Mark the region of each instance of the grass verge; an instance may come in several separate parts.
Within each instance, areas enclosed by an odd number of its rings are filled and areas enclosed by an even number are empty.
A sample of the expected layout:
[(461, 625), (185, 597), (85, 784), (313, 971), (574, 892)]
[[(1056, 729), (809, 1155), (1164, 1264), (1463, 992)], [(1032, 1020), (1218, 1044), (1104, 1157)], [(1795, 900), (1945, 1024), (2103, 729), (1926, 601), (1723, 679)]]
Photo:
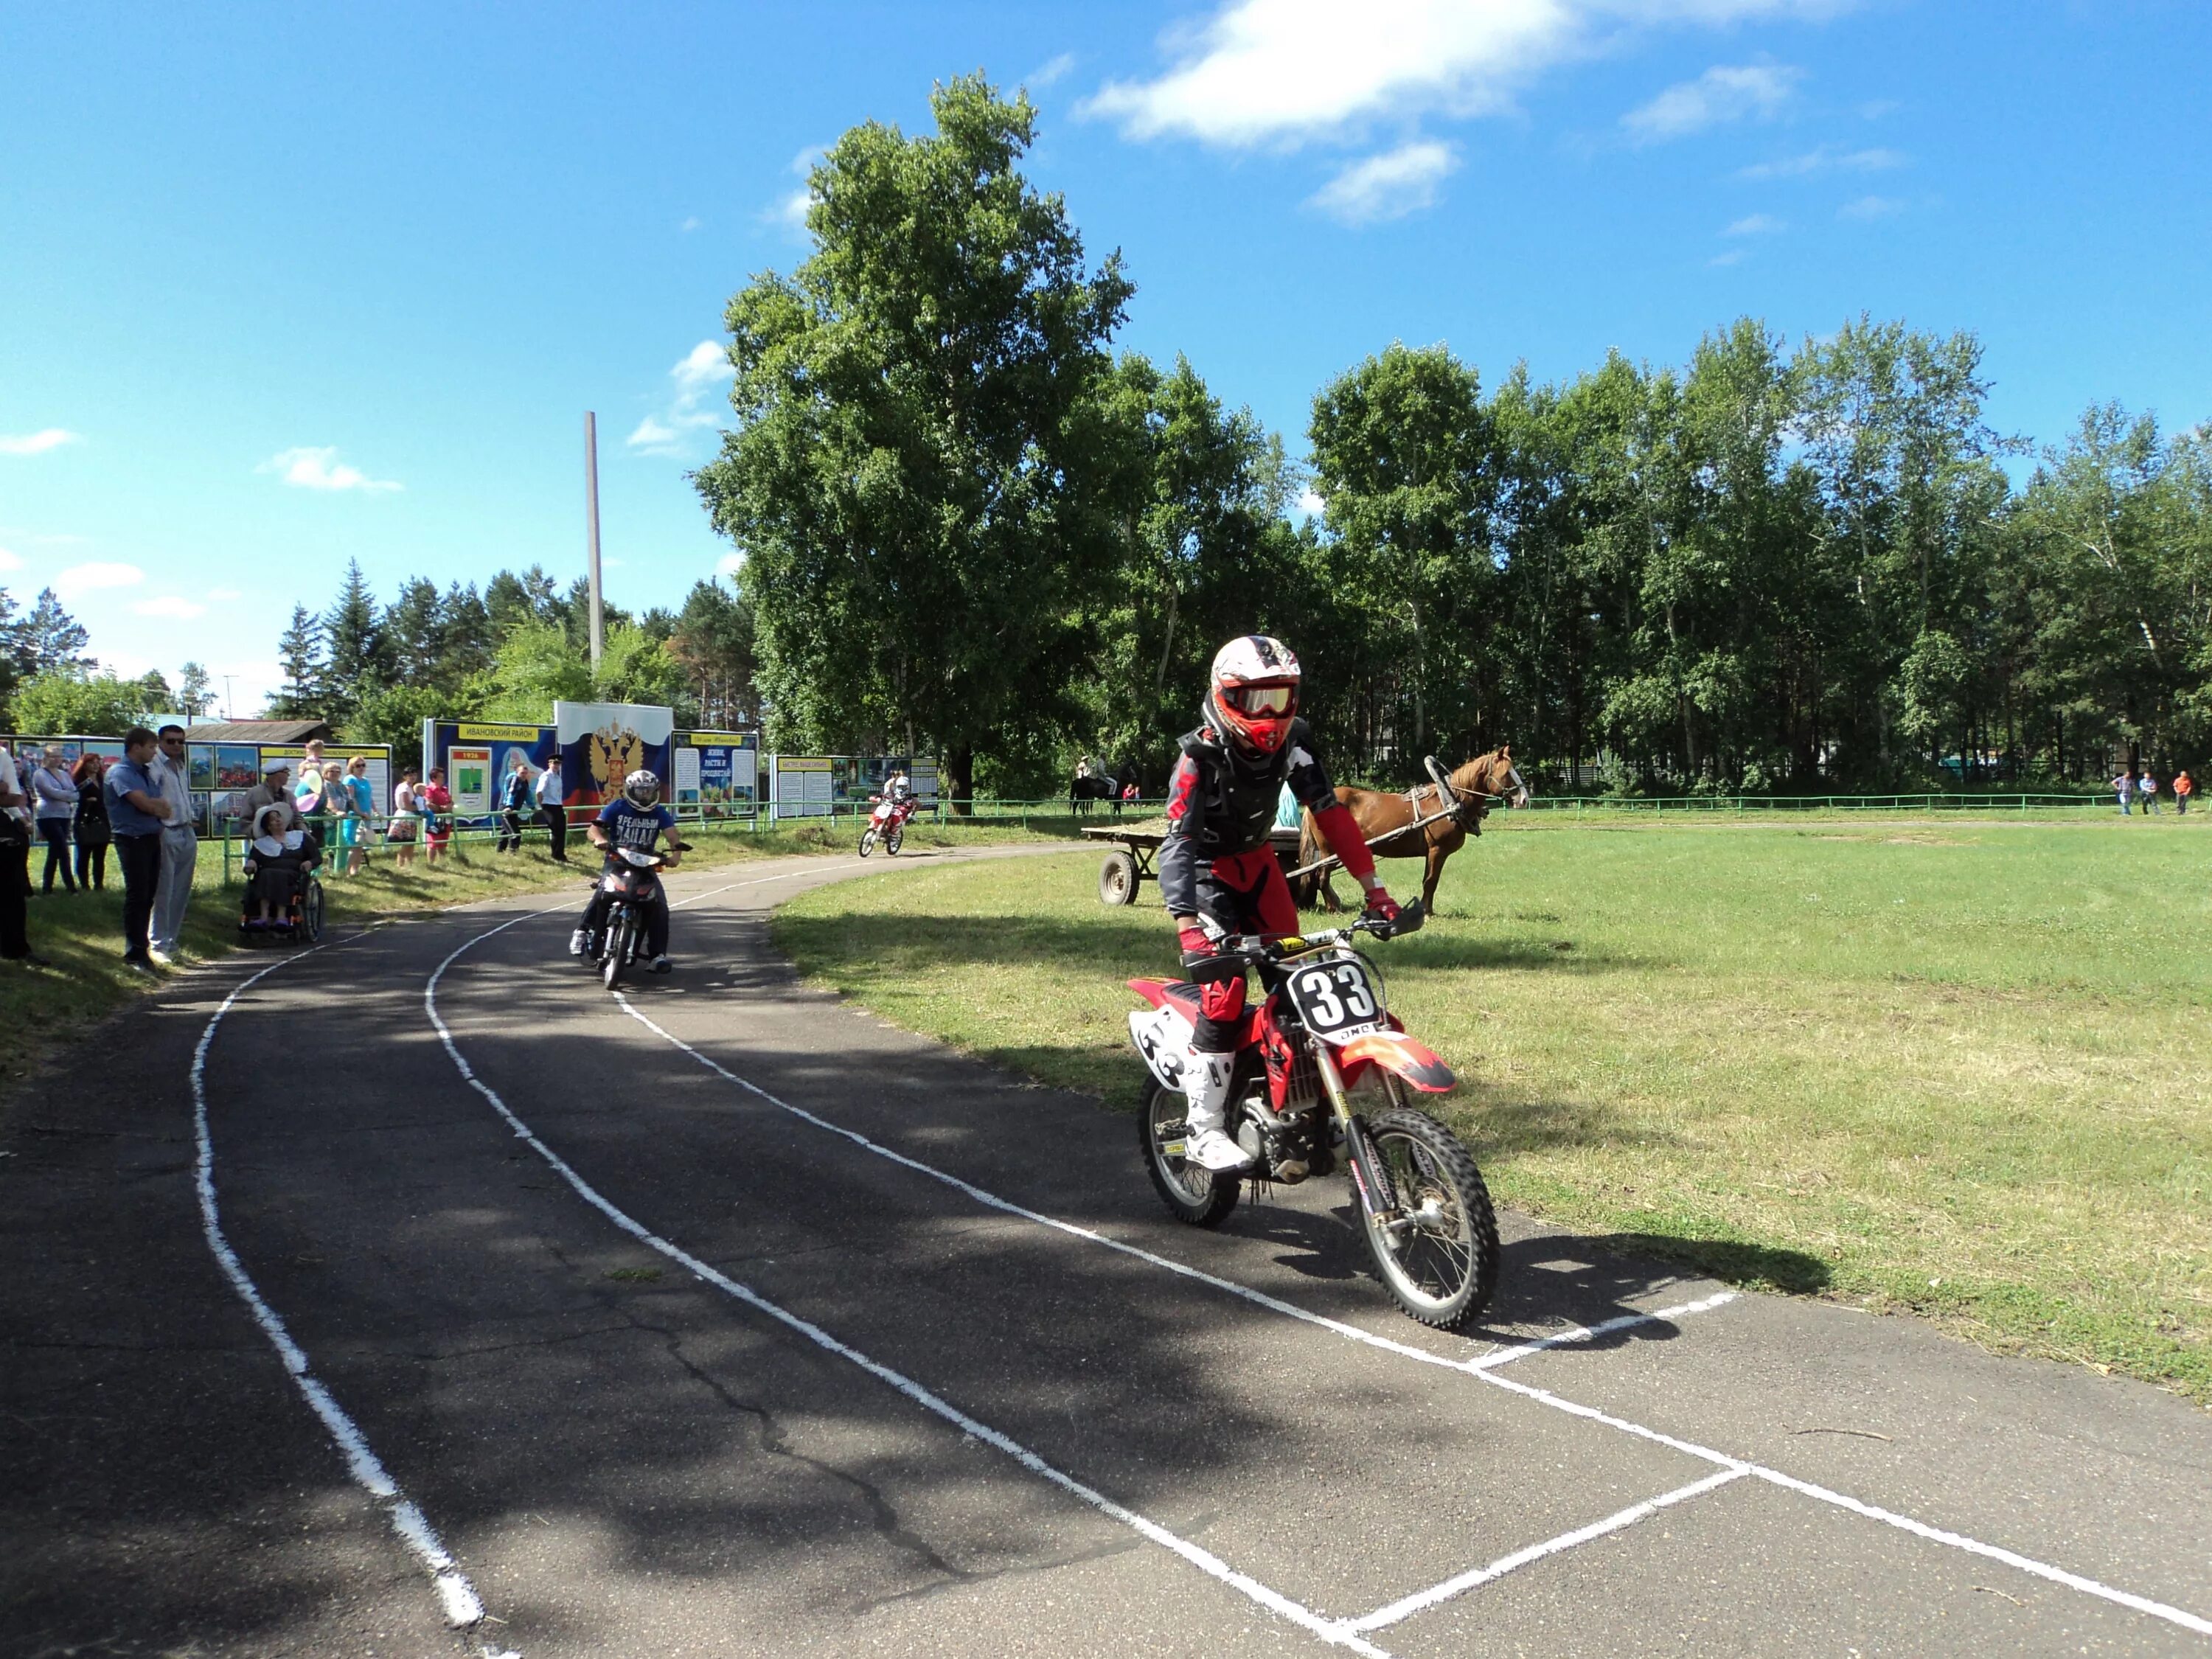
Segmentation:
[[(2212, 903), (2196, 823), (1887, 823), (1850, 820), (1721, 826), (1514, 819), (1455, 860), (1427, 930), (1378, 949), (1396, 1012), (1460, 1069), (1463, 1086), (1444, 1106), (1505, 1202), (1625, 1250), (1662, 1254), (1728, 1280), (1922, 1314), (1993, 1349), (2061, 1358), (2154, 1381), (2212, 1405), (2212, 1071), (2204, 1012), (2212, 998)], [(1096, 901), (1091, 857), (945, 868), (819, 889), (779, 912), (776, 938), (807, 975), (903, 1024), (1048, 1081), (1133, 1103), (1142, 1071), (1126, 1045), (1124, 977), (1170, 968), (1171, 939), (1157, 902), (1110, 912)]]

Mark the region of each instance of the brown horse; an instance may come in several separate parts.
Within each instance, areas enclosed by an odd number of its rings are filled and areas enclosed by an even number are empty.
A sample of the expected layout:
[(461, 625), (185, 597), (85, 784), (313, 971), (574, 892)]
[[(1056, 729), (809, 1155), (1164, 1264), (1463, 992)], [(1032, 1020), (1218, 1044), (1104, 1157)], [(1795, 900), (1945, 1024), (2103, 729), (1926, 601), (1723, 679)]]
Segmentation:
[[(1374, 842), (1376, 858), (1422, 857), (1426, 860), (1420, 901), (1432, 911), (1435, 894), (1445, 861), (1463, 845), (1469, 834), (1480, 836), (1481, 822), (1492, 801), (1502, 799), (1516, 807), (1524, 804), (1528, 793), (1513, 763), (1510, 744), (1466, 763), (1448, 775), (1458, 803), (1441, 799), (1434, 783), (1394, 793), (1341, 786), (1334, 791), (1339, 800), (1351, 811), (1363, 839)], [(1328, 854), (1310, 812), (1304, 815), (1299, 862), (1307, 865)], [(1340, 908), (1326, 870), (1316, 878), (1319, 895), (1332, 913)], [(1451, 813), (1414, 830), (1409, 827), (1444, 810)], [(1376, 839), (1394, 830), (1402, 831), (1376, 842)]]

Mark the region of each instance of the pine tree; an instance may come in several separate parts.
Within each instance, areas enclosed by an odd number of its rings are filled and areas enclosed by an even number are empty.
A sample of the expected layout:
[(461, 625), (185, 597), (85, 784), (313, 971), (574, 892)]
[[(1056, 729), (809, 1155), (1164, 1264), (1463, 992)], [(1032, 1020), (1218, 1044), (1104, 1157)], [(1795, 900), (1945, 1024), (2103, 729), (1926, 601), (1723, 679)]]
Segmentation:
[(271, 717), (297, 719), (320, 716), (325, 691), (325, 665), (322, 625), (302, 604), (295, 604), (290, 622), (279, 641), (279, 659), (284, 676), (284, 684), (270, 701), (267, 710)]
[(374, 595), (356, 559), (349, 562), (340, 595), (323, 620), (328, 650), (324, 715), (338, 721), (356, 710), (364, 696), (391, 681), (389, 648)]
[(33, 663), (33, 672), (41, 673), (88, 669), (94, 665), (85, 652), (89, 638), (88, 631), (64, 609), (52, 587), (40, 591), (31, 613), (22, 623)]

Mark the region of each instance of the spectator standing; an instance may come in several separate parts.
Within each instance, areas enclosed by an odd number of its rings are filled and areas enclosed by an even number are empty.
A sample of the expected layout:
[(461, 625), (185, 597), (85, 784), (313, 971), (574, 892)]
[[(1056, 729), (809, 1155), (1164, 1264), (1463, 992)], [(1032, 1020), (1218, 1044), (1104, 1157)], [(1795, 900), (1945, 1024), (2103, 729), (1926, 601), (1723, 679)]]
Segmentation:
[(76, 878), (79, 886), (87, 890), (102, 890), (111, 832), (101, 783), (105, 768), (101, 757), (89, 750), (80, 758), (71, 775), (79, 790), (78, 810), (74, 827)]
[(557, 750), (549, 757), (545, 769), (538, 776), (535, 790), (539, 817), (547, 828), (551, 856), (555, 862), (567, 863), (567, 825), (564, 782), (561, 769), (561, 757)]
[(499, 803), (501, 831), (495, 850), (502, 853), (520, 851), (522, 839), (524, 813), (531, 810), (532, 793), (531, 772), (526, 759), (520, 750), (510, 750), (508, 759), (509, 769), (502, 782)]
[(2147, 767), (2138, 780), (2136, 793), (2145, 816), (2154, 815), (2160, 811), (2159, 795), (2160, 787), (2154, 775)]
[(325, 842), (326, 847), (335, 842), (339, 849), (329, 866), (333, 874), (348, 873), (348, 850), (350, 847), (352, 795), (345, 782), (343, 768), (337, 762), (329, 762), (323, 767), (322, 809), (325, 822)]
[(418, 797), (423, 807), (423, 828), (428, 863), (434, 866), (440, 861), (449, 843), (453, 828), (451, 815), (453, 802), (442, 768), (432, 768)]
[(2193, 790), (2193, 782), (2189, 773), (2185, 769), (2178, 772), (2172, 785), (2176, 800), (2177, 815), (2185, 815)]
[(155, 734), (145, 726), (133, 726), (125, 734), (125, 757), (107, 769), (103, 783), (116, 853), (125, 886), (124, 922), (125, 965), (140, 972), (151, 971), (154, 966), (149, 952), (149, 929), (161, 871), (161, 831), (169, 807), (152, 772), (157, 745)]
[(77, 885), (71, 869), (71, 836), (80, 793), (68, 769), (59, 745), (46, 745), (39, 767), (33, 772), (31, 781), (36, 826), (46, 851), (40, 891), (50, 896), (53, 890), (58, 869), (66, 892), (75, 893)]
[(324, 764), (310, 756), (302, 760), (298, 777), (293, 790), (295, 809), (303, 820), (320, 816), (325, 812), (325, 781), (324, 775)]
[(264, 810), (273, 805), (280, 809), (286, 830), (300, 827), (302, 813), (295, 793), (288, 787), (289, 764), (280, 759), (268, 762), (264, 768), (262, 781), (245, 794), (241, 805), (251, 835)]
[(153, 961), (167, 966), (179, 950), (197, 866), (198, 842), (190, 796), (185, 732), (181, 726), (167, 724), (159, 730), (153, 775), (169, 811), (161, 830), (161, 866), (154, 910), (149, 922), (149, 954)]
[(2119, 809), (2123, 815), (2130, 815), (2134, 785), (2133, 777), (2129, 771), (2124, 769), (2112, 781)]
[(304, 745), (299, 776), (303, 780), (311, 773), (319, 781), (326, 763), (324, 740), (319, 738), (309, 738)]
[(0, 958), (44, 967), (52, 965), (49, 960), (31, 951), (27, 939), (28, 863), (31, 839), (27, 796), (18, 788), (15, 759), (4, 744), (0, 744)]
[(392, 812), (386, 829), (386, 842), (395, 848), (395, 863), (401, 869), (411, 867), (416, 842), (422, 833), (419, 773), (416, 768), (404, 768), (394, 792)]
[(349, 763), (342, 781), (350, 798), (350, 809), (347, 822), (349, 830), (349, 874), (366, 870), (369, 858), (368, 845), (376, 811), (374, 792), (367, 775), (368, 763), (365, 757), (357, 756)]

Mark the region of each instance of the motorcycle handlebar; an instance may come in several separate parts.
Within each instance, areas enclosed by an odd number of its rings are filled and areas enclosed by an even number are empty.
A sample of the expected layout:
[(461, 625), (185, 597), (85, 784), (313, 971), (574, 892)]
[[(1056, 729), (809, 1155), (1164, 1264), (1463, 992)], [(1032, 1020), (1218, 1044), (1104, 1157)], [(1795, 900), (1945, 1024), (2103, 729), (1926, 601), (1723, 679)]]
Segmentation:
[(1364, 913), (1346, 927), (1319, 933), (1284, 935), (1228, 935), (1220, 943), (1216, 955), (1208, 961), (1245, 963), (1258, 960), (1273, 961), (1313, 949), (1346, 943), (1364, 933), (1384, 940), (1418, 931), (1425, 922), (1425, 908), (1419, 899), (1401, 908), (1395, 921)]

